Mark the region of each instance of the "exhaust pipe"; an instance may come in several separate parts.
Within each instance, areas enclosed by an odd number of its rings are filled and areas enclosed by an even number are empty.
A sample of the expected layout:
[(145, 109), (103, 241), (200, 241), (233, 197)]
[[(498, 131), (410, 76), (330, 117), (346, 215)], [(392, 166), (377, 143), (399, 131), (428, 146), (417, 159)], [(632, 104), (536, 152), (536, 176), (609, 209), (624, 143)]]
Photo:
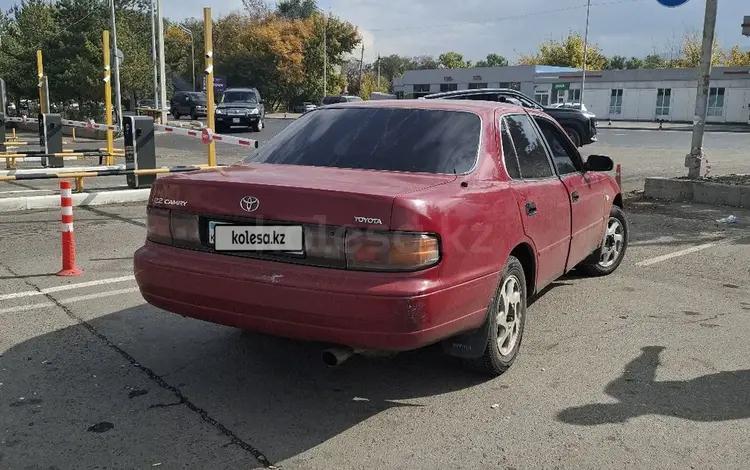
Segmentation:
[(347, 360), (353, 355), (357, 352), (351, 348), (343, 347), (335, 347), (324, 350), (322, 354), (322, 360), (327, 366), (332, 368), (336, 367)]

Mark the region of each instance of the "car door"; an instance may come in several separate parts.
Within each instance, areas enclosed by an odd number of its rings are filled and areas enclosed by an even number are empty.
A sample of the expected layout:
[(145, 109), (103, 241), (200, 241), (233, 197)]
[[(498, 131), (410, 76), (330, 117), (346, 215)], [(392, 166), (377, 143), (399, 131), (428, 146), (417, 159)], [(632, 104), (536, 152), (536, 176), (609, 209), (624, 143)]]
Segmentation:
[(511, 180), (511, 187), (519, 209), (525, 234), (531, 239), (537, 254), (537, 286), (540, 290), (564, 273), (568, 257), (571, 231), (571, 218), (570, 201), (566, 187), (555, 173), (542, 138), (529, 115), (525, 113), (504, 114), (501, 119), (501, 132), (504, 163)]
[(534, 121), (547, 141), (547, 148), (552, 157), (556, 172), (566, 187), (571, 203), (572, 228), (570, 252), (566, 270), (570, 270), (591, 253), (602, 239), (605, 221), (604, 216), (605, 209), (604, 190), (600, 175), (584, 172), (584, 163), (574, 144), (562, 129), (552, 120), (539, 115), (533, 115)]

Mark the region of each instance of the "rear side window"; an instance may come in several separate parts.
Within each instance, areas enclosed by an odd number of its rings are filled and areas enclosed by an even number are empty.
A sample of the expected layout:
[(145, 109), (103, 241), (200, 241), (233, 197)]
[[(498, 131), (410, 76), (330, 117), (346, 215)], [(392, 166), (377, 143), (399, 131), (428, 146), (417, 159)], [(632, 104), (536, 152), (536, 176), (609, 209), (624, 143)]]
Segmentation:
[(509, 176), (513, 179), (520, 179), (521, 177), (520, 171), (515, 149), (510, 135), (507, 123), (503, 117), (501, 123), (502, 148), (504, 163), (504, 165)]
[(436, 110), (389, 108), (321, 108), (316, 112), (303, 115), (248, 157), (243, 162), (397, 171), (451, 174), (455, 173), (466, 173), (472, 170), (477, 159), (481, 127), (481, 119), (474, 113)]
[(521, 177), (525, 179), (535, 179), (551, 177), (554, 174), (542, 141), (533, 124), (529, 117), (525, 115), (508, 115), (503, 118), (506, 124), (515, 149), (520, 171)]

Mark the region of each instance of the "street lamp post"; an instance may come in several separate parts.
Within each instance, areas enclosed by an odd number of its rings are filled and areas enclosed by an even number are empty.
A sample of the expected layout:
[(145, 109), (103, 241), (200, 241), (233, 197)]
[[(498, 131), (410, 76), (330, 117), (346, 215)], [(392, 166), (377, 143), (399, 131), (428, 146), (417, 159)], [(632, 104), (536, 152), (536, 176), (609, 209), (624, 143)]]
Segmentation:
[(152, 46), (153, 79), (154, 97), (154, 101), (153, 108), (159, 109), (158, 80), (158, 71), (156, 41), (156, 23), (155, 0), (151, 0), (151, 12)]
[(117, 44), (117, 38), (115, 14), (115, 7), (114, 0), (110, 0), (112, 36), (112, 54), (114, 57), (114, 77), (116, 101), (117, 125), (121, 127), (122, 125), (122, 101), (120, 81), (120, 59), (117, 55), (118, 51)]
[(588, 38), (589, 28), (589, 22), (590, 12), (591, 0), (588, 0), (587, 5), (587, 10), (585, 31), (583, 51), (583, 68), (581, 84), (580, 97), (579, 101), (581, 109), (583, 109), (584, 103), (584, 93), (586, 72)]
[(195, 56), (194, 51), (195, 45), (193, 33), (187, 28), (180, 24), (176, 24), (180, 29), (190, 35), (191, 41), (191, 47), (192, 69), (192, 90), (196, 92), (195, 81)]

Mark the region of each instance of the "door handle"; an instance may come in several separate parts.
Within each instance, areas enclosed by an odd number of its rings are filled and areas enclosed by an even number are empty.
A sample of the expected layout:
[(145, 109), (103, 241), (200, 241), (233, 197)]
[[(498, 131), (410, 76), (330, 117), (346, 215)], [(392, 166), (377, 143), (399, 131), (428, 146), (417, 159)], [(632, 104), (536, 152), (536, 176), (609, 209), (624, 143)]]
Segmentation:
[(578, 192), (575, 192), (575, 191), (571, 194), (572, 200), (574, 203), (578, 201), (579, 200), (579, 196)]
[(536, 204), (532, 201), (527, 201), (525, 205), (526, 214), (530, 216), (534, 216), (537, 212)]

